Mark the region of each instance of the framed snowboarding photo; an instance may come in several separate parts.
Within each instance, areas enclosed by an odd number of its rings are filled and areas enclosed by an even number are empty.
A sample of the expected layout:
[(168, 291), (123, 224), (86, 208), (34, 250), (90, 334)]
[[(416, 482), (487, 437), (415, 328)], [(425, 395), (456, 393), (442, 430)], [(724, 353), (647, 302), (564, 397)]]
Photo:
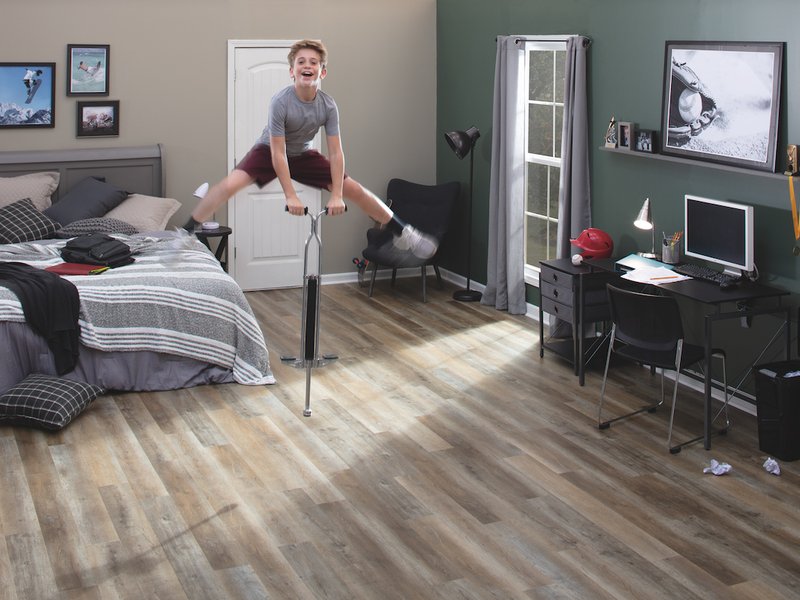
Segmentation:
[(55, 124), (55, 63), (32, 63), (0, 63), (0, 128), (53, 128)]
[(109, 69), (110, 45), (69, 44), (67, 54), (67, 96), (81, 96), (86, 95), (109, 96)]

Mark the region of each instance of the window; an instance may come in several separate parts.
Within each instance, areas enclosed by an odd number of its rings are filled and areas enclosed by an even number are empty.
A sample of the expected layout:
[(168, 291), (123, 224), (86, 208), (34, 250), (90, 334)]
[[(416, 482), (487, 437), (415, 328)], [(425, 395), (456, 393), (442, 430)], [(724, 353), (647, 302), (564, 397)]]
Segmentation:
[(561, 163), (561, 149), (566, 53), (566, 41), (555, 41), (548, 37), (548, 41), (526, 40), (525, 45), (525, 65), (523, 71), (527, 79), (519, 85), (520, 94), (524, 94), (526, 131), (525, 142), (525, 279), (527, 283), (538, 285), (539, 261), (556, 258), (558, 210)]

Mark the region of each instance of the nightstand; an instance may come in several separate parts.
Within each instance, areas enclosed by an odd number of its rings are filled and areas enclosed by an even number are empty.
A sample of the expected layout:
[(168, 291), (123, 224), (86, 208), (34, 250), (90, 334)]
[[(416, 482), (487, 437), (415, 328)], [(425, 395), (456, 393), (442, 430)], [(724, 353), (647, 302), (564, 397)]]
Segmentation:
[[(201, 229), (194, 232), (198, 239), (212, 251), (224, 270), (227, 272), (228, 256), (228, 238), (232, 233), (232, 229), (225, 226), (221, 226), (215, 229)], [(213, 238), (219, 238), (215, 250), (211, 247), (209, 240)]]
[[(543, 357), (545, 348), (552, 351), (573, 363), (575, 373), (579, 379), (579, 385), (583, 386), (586, 362), (593, 357), (604, 347), (607, 337), (604, 330), (601, 335), (585, 336), (585, 325), (608, 322), (610, 318), (606, 289), (606, 284), (620, 279), (618, 273), (585, 265), (573, 265), (569, 259), (541, 261), (539, 318), (540, 334), (540, 357)], [(573, 332), (570, 338), (556, 339), (551, 336), (545, 340), (544, 331), (544, 312), (570, 324)]]

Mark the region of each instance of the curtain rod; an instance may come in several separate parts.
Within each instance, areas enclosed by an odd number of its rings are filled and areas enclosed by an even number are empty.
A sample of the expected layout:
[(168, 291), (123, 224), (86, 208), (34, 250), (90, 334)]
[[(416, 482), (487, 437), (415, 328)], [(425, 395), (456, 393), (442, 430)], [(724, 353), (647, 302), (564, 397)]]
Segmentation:
[[(536, 38), (516, 37), (513, 42), (516, 44), (529, 41), (534, 42), (562, 42), (566, 40), (564, 38), (572, 37), (580, 35), (578, 34), (565, 34), (563, 38), (554, 39), (548, 38)], [(592, 40), (585, 36), (580, 36), (585, 38), (584, 45), (586, 47), (591, 45)], [(495, 41), (497, 41), (500, 36), (496, 36)]]

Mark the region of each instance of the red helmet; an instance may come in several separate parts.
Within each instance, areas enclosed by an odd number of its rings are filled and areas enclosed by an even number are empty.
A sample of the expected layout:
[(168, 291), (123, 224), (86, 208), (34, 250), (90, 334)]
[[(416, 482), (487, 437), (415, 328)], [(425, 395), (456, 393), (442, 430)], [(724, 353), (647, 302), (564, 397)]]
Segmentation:
[(595, 228), (589, 228), (582, 231), (578, 237), (570, 240), (571, 243), (584, 251), (579, 254), (587, 259), (596, 258), (605, 258), (610, 257), (613, 251), (613, 240), (607, 233), (602, 230)]

